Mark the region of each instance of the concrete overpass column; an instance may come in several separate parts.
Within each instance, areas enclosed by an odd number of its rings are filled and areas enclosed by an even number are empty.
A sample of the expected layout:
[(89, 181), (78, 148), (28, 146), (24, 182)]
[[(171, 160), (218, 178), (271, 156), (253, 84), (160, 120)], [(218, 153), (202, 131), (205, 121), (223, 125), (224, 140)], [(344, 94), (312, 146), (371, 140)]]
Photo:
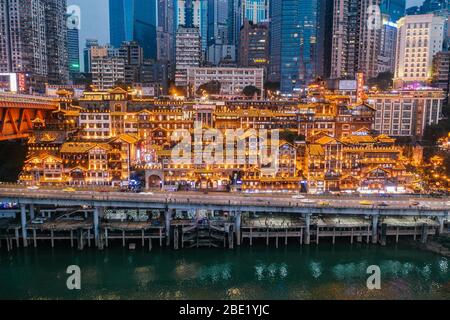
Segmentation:
[(237, 242), (236, 240), (237, 247), (241, 245), (241, 213), (240, 211), (236, 211), (235, 214), (235, 228)]
[(35, 218), (35, 209), (34, 204), (30, 204), (29, 213), (30, 211), (30, 220), (34, 220)]
[(309, 245), (310, 243), (310, 230), (311, 218), (311, 214), (306, 214), (305, 219), (305, 241), (304, 239), (305, 244)]
[(377, 243), (378, 239), (378, 224), (379, 216), (377, 215), (373, 215), (372, 218), (372, 243), (375, 244)]
[(20, 205), (21, 211), (21, 222), (22, 236), (24, 248), (28, 246), (27, 239), (27, 229), (26, 231), (27, 226), (26, 207), (25, 203)]
[(438, 217), (439, 227), (439, 235), (443, 234), (444, 232), (444, 217)]
[(94, 228), (94, 232), (95, 244), (98, 248), (99, 242), (99, 218), (100, 210), (102, 210), (98, 207), (95, 207), (94, 210), (93, 222)]
[(167, 246), (170, 246), (170, 240), (171, 228), (172, 214), (172, 210), (169, 210), (169, 209), (165, 211), (165, 222), (166, 238), (166, 242)]

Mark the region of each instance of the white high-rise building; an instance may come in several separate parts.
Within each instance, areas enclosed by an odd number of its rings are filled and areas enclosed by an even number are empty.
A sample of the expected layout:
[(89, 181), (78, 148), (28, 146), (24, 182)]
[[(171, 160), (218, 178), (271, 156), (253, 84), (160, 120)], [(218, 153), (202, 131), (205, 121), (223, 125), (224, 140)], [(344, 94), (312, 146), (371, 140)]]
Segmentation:
[(112, 47), (106, 46), (104, 47), (91, 47), (91, 59), (90, 63), (92, 76), (92, 81), (94, 86), (101, 90), (111, 89), (119, 82), (125, 82), (125, 59), (121, 57), (117, 54), (119, 50), (114, 50)]
[(179, 27), (177, 32), (176, 39), (176, 65), (175, 84), (178, 86), (187, 86), (187, 69), (193, 67), (199, 67), (201, 63), (201, 59), (202, 55), (201, 50), (201, 39), (198, 28), (191, 28)]
[(442, 118), (442, 110), (445, 94), (443, 90), (437, 89), (423, 89), (419, 90), (400, 90), (394, 93), (380, 93), (369, 95), (368, 103), (376, 109), (374, 129), (379, 133), (391, 136), (400, 136), (411, 137), (420, 139), (423, 135), (426, 127), (430, 125), (437, 124)]
[(244, 88), (248, 86), (253, 86), (259, 89), (259, 98), (262, 98), (264, 94), (264, 68), (238, 68), (218, 67), (210, 68), (204, 67), (202, 68), (189, 68), (187, 71), (187, 81), (194, 91), (197, 91), (201, 85), (205, 84), (212, 81), (218, 81), (221, 85), (221, 94), (233, 96), (236, 95), (242, 95)]
[[(201, 0), (191, 0), (190, 2), (187, 0), (177, 0), (177, 10), (176, 12), (177, 16), (176, 23), (176, 27), (192, 25), (192, 26), (200, 28), (202, 22), (201, 17)], [(192, 19), (192, 21), (189, 20)]]
[(434, 55), (442, 50), (443, 46), (445, 18), (429, 14), (422, 15), (414, 15), (401, 18), (398, 22), (397, 48), (395, 70), (394, 86), (398, 88), (406, 85), (415, 83), (424, 84), (430, 83), (432, 79), (432, 65)]
[(45, 3), (42, 1), (34, 1), (30, 0), (18, 1), (2, 0), (0, 3), (0, 72), (31, 73), (35, 76), (40, 77), (46, 77), (48, 72), (45, 18)]

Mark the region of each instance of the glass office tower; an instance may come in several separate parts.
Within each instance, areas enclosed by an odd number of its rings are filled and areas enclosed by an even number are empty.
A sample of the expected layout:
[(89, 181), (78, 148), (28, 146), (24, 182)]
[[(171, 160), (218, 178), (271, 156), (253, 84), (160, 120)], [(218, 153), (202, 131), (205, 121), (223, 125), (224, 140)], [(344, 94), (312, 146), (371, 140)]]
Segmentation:
[[(242, 0), (242, 18), (252, 22), (253, 22), (254, 24), (269, 20), (269, 0)], [(243, 22), (240, 23), (243, 24)]]
[(321, 29), (320, 22), (321, 9), (320, 0), (274, 0), (271, 4), (272, 8), (271, 29), (271, 49), (274, 55), (272, 55), (273, 63), (279, 63), (279, 68), (276, 66), (270, 70), (273, 72), (279, 71), (280, 81), (280, 85), (282, 93), (292, 93), (300, 89), (306, 85), (317, 76), (318, 72), (319, 51), (318, 44), (318, 36)]
[(123, 41), (137, 41), (144, 51), (144, 58), (157, 59), (157, 27), (158, 23), (157, 18), (157, 0), (109, 0), (110, 24), (110, 36), (111, 44), (115, 47), (119, 48)]
[(405, 15), (406, 5), (406, 0), (382, 0), (380, 5), (382, 13), (388, 14), (390, 18), (390, 21), (395, 23), (401, 18)]

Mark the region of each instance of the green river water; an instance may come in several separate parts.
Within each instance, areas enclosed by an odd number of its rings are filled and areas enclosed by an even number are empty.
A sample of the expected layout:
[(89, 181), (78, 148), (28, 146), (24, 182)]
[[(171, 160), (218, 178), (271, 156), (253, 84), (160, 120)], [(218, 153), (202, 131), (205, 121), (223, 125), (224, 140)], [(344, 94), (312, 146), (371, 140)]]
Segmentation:
[[(450, 274), (448, 258), (404, 245), (382, 247), (363, 244), (351, 245), (347, 243), (331, 244), (324, 243), (319, 246), (305, 246), (291, 245), (277, 249), (263, 246), (243, 247), (235, 250), (213, 249), (186, 249), (178, 251), (164, 248), (154, 248), (152, 252), (139, 248), (133, 251), (119, 247), (98, 251), (94, 249), (79, 251), (65, 247), (51, 248), (45, 247), (20, 249), (7, 253), (4, 247), (0, 249), (0, 299), (450, 299)], [(78, 265), (81, 270), (81, 291), (68, 291), (66, 284), (67, 277), (66, 270), (69, 265)], [(367, 268), (371, 265), (378, 265), (381, 269), (381, 290), (368, 290), (366, 286)]]

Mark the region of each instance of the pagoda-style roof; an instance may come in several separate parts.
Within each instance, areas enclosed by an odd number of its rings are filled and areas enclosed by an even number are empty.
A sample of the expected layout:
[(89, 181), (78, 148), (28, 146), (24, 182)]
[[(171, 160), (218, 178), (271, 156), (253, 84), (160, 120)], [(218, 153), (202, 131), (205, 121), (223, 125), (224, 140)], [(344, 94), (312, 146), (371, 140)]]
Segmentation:
[(325, 153), (323, 147), (320, 145), (310, 145), (308, 146), (309, 154), (312, 156), (323, 156)]
[(122, 134), (113, 139), (112, 141), (122, 140), (123, 141), (130, 144), (134, 144), (138, 142), (139, 140), (139, 138), (137, 136), (127, 133), (123, 134)]
[(81, 142), (67, 142), (63, 144), (60, 152), (63, 153), (74, 153), (81, 154), (89, 152), (92, 149), (97, 148), (101, 148), (107, 151), (111, 149), (109, 145), (105, 143), (82, 142)]
[(111, 94), (127, 94), (128, 92), (128, 91), (120, 87), (116, 87), (108, 91)]
[(339, 144), (340, 142), (336, 139), (330, 136), (324, 136), (320, 138), (314, 143), (322, 145), (331, 144)]

